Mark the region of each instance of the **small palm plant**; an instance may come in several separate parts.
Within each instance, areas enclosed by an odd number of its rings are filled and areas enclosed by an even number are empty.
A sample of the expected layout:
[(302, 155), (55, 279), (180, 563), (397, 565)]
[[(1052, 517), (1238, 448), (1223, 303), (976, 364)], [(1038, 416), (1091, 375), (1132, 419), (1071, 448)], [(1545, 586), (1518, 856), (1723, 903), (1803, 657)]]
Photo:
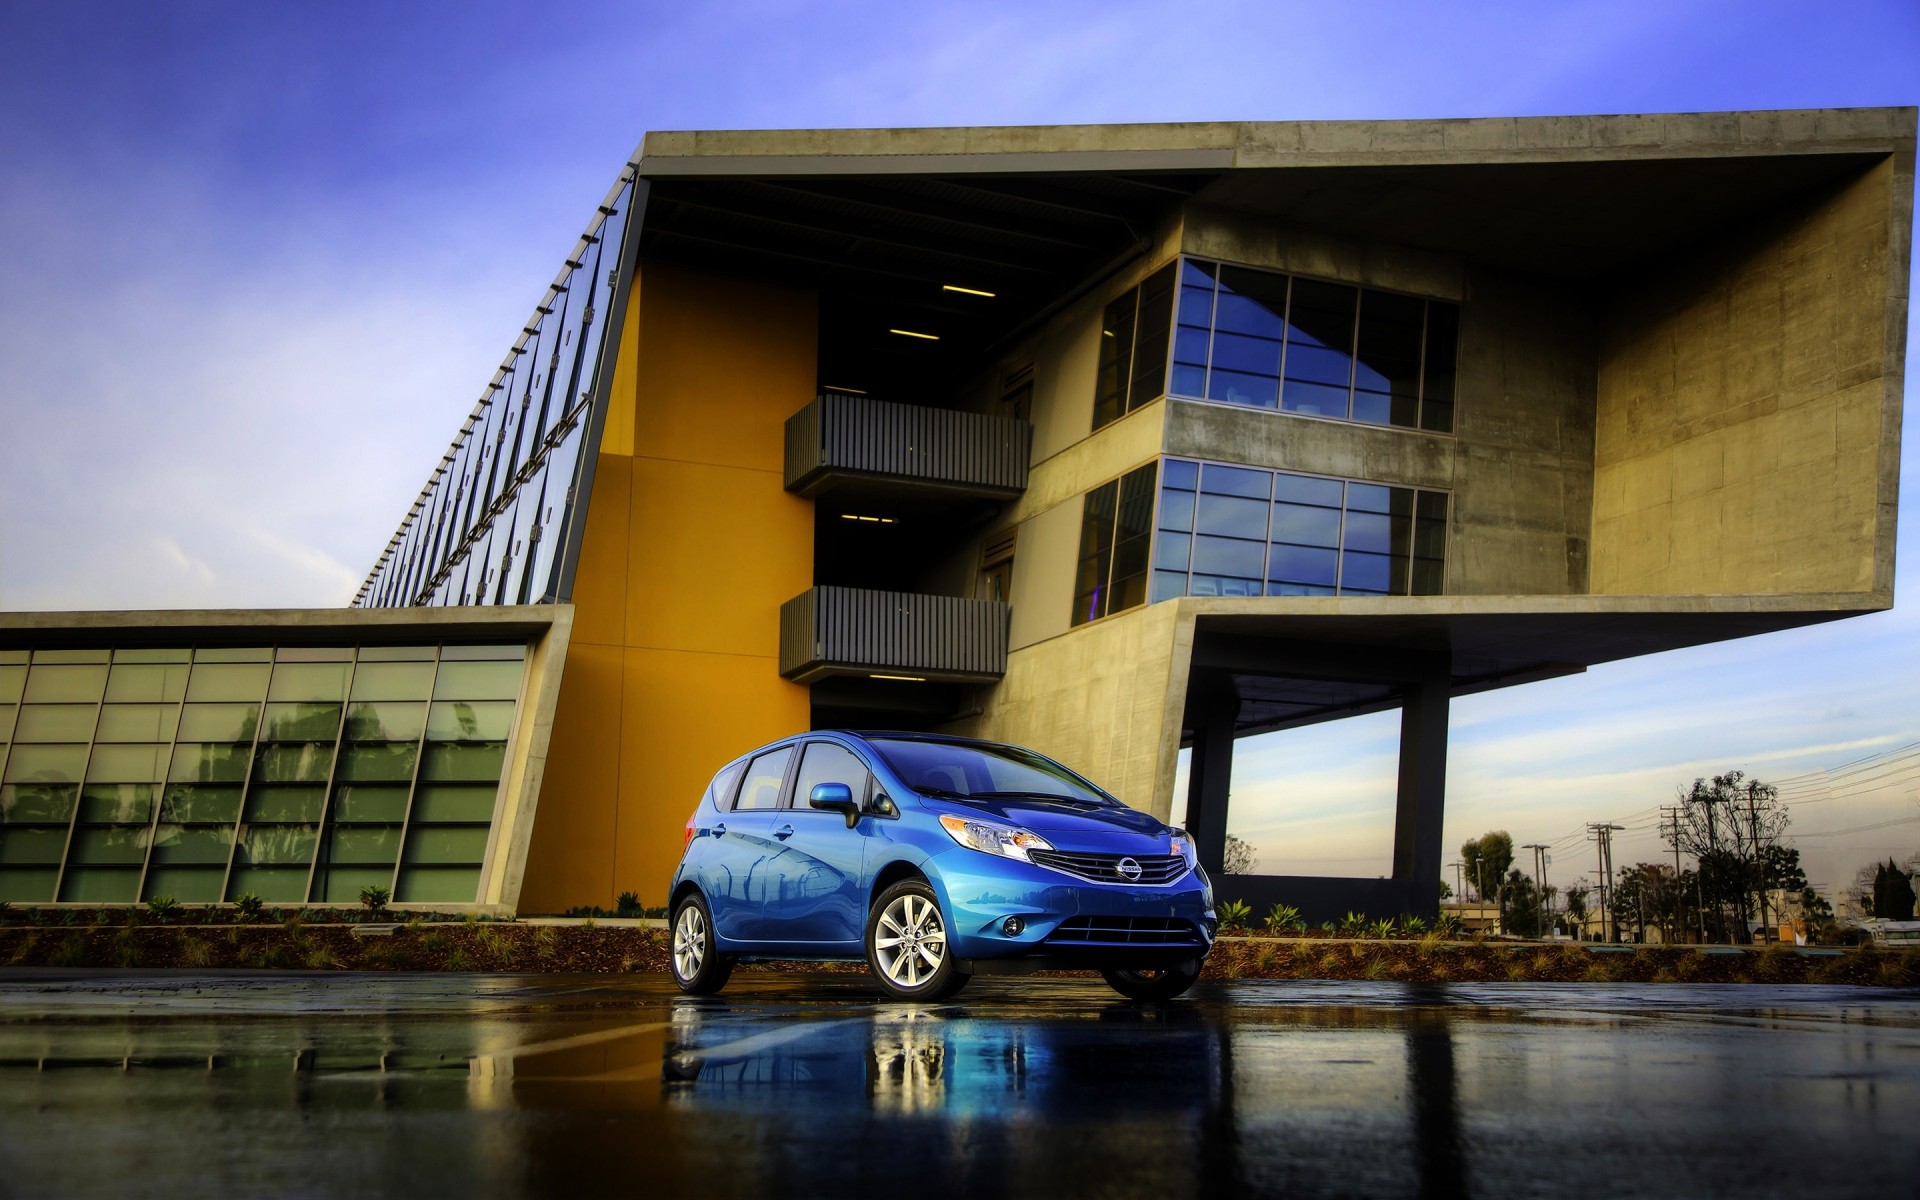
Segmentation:
[(153, 896), (148, 902), (147, 906), (152, 916), (163, 921), (179, 912), (181, 907), (179, 903), (170, 895)]
[(1224, 902), (1218, 905), (1217, 914), (1223, 928), (1245, 929), (1251, 917), (1251, 907), (1243, 901), (1234, 900)]
[(235, 899), (234, 906), (237, 915), (243, 919), (252, 920), (261, 916), (264, 908), (263, 900), (256, 894), (248, 892)]
[(1418, 936), (1426, 932), (1428, 928), (1428, 923), (1424, 918), (1417, 916), (1406, 916), (1402, 922), (1402, 927), (1408, 935)]
[(1338, 929), (1342, 932), (1358, 934), (1365, 932), (1368, 926), (1368, 920), (1365, 914), (1349, 910), (1340, 920)]
[(1393, 937), (1396, 931), (1396, 921), (1391, 918), (1383, 918), (1372, 922), (1367, 927), (1367, 934), (1373, 938), (1386, 939)]
[(1305, 927), (1298, 907), (1282, 903), (1274, 903), (1263, 919), (1263, 923), (1270, 932), (1294, 931)]
[(386, 910), (391, 899), (391, 893), (388, 887), (380, 885), (369, 885), (361, 889), (360, 900), (370, 914), (379, 915)]

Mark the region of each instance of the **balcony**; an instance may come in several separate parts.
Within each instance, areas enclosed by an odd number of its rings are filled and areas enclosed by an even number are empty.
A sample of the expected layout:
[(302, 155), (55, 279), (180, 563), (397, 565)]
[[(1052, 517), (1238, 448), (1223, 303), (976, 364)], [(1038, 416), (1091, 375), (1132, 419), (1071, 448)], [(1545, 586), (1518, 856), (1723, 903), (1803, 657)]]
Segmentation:
[(1018, 496), (1026, 488), (1032, 425), (1015, 419), (888, 402), (837, 393), (825, 393), (786, 421), (785, 489), (812, 499), (833, 490), (863, 495), (927, 496), (944, 493), (955, 498), (1005, 500)]
[(1002, 602), (819, 585), (786, 602), (781, 608), (780, 675), (805, 685), (832, 676), (896, 676), (932, 682), (979, 683), (998, 681), (1006, 670), (1010, 608)]

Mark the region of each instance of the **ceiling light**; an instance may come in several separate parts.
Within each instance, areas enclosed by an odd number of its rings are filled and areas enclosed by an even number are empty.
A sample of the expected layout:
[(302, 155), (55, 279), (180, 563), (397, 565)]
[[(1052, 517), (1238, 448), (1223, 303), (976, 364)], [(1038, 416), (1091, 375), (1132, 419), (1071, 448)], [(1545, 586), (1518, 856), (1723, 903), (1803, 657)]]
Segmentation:
[(841, 514), (842, 519), (853, 521), (888, 524), (895, 523), (893, 518), (851, 514)]
[(942, 290), (944, 291), (989, 298), (994, 298), (996, 294), (988, 291), (948, 284), (943, 286)]
[(889, 332), (897, 335), (926, 340), (940, 340), (938, 335), (895, 328), (891, 328)]
[(873, 673), (869, 675), (870, 679), (915, 682), (926, 682), (927, 678), (903, 675)]

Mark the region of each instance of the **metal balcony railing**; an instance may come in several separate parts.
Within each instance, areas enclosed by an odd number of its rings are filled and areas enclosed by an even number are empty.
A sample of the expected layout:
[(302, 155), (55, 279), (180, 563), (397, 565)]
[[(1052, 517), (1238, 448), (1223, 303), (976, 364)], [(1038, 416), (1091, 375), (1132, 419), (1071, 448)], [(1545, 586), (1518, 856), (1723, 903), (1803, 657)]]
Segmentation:
[(786, 602), (781, 608), (780, 675), (803, 684), (831, 675), (891, 675), (950, 682), (992, 682), (1004, 676), (1008, 651), (1009, 605), (996, 601), (819, 585)]
[(1023, 492), (1027, 482), (1032, 425), (1016, 419), (888, 402), (837, 393), (824, 393), (785, 423), (785, 488), (798, 494), (812, 497), (837, 481), (880, 481), (942, 489), (965, 495), (1006, 499)]

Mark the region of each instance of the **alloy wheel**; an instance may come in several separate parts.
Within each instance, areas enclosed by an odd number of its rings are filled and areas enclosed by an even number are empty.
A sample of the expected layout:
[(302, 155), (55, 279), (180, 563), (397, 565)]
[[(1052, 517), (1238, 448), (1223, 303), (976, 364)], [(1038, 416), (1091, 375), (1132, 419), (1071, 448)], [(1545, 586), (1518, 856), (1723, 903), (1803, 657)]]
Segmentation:
[(676, 974), (683, 980), (695, 978), (706, 955), (706, 942), (707, 934), (705, 918), (697, 905), (688, 904), (682, 907), (675, 925), (672, 950)]
[(881, 913), (873, 943), (878, 964), (888, 980), (900, 988), (917, 988), (937, 972), (946, 956), (946, 936), (937, 905), (928, 898), (911, 894), (896, 897)]

